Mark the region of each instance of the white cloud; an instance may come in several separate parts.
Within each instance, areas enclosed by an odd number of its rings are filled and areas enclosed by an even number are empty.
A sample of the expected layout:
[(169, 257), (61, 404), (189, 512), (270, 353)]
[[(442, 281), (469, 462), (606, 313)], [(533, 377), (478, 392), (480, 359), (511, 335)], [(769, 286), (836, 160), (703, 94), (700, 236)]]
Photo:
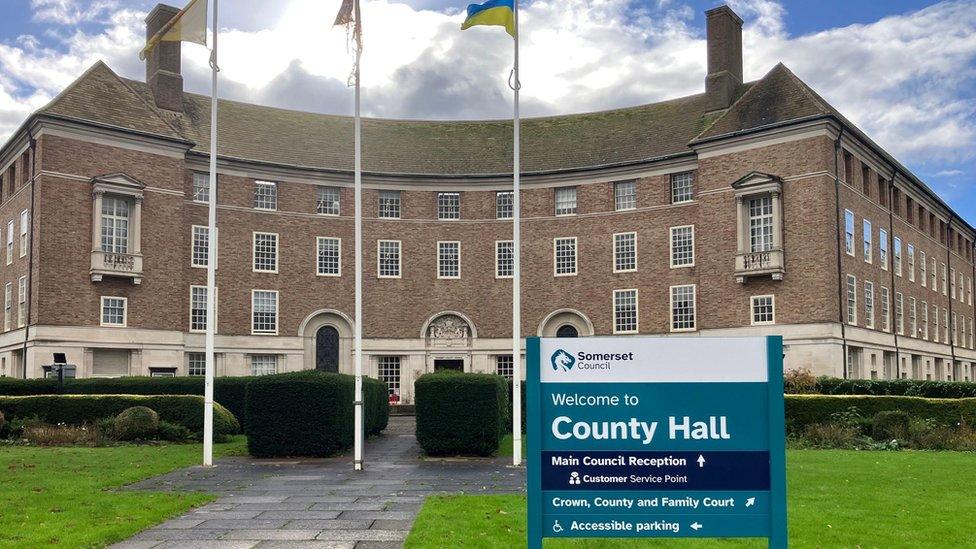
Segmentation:
[[(772, 0), (732, 0), (733, 7), (745, 20), (745, 77), (758, 78), (781, 60), (874, 138), (907, 163), (972, 159), (976, 134), (976, 12), (969, 1), (944, 2), (921, 11), (801, 36), (789, 36), (783, 5)], [(522, 61), (523, 111), (529, 115), (576, 112), (638, 104), (702, 91), (705, 71), (704, 32), (692, 26), (694, 9), (678, 0), (660, 1), (655, 7), (629, 0), (536, 0), (523, 8)], [(419, 5), (443, 8), (444, 3), (430, 0), (363, 0), (366, 47), (363, 63), (364, 107), (368, 114), (386, 117), (443, 118), (507, 117), (511, 112), (511, 95), (506, 82), (511, 65), (512, 41), (500, 28), (479, 28), (460, 32), (461, 10), (435, 11), (410, 7)], [(334, 113), (351, 111), (351, 95), (344, 85), (351, 66), (343, 30), (330, 27), (340, 0), (282, 0), (272, 12), (264, 0), (243, 0), (226, 8), (221, 37), (222, 96), (236, 99)], [(125, 77), (144, 78), (144, 68), (135, 56), (143, 40), (144, 13), (114, 0), (32, 0), (37, 20), (56, 22), (104, 20), (99, 32), (77, 30), (54, 41), (49, 35), (0, 44), (0, 135), (9, 134), (30, 110), (54, 95), (99, 58)], [(200, 46), (184, 46), (183, 69), (188, 90), (206, 93), (209, 89), (208, 53)]]

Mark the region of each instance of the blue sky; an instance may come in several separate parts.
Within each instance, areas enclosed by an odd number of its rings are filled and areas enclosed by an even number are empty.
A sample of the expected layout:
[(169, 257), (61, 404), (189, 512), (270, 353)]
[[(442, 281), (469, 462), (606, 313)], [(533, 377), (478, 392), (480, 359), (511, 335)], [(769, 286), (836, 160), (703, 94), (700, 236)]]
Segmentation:
[[(809, 1), (729, 0), (745, 21), (745, 70), (747, 79), (759, 78), (781, 60), (944, 197), (970, 224), (976, 224), (976, 13), (976, 0), (933, 2), (902, 0)], [(720, 3), (712, 0), (523, 0), (523, 109), (530, 115), (557, 114), (632, 105), (700, 92), (704, 85), (704, 11)], [(367, 42), (363, 70), (365, 111), (374, 116), (420, 118), (491, 118), (507, 116), (510, 108), (505, 80), (510, 66), (510, 40), (492, 29), (457, 30), (465, 2), (434, 0), (362, 0)], [(136, 55), (143, 37), (143, 19), (155, 0), (0, 0), (0, 138), (6, 137), (28, 116), (99, 58), (124, 77), (143, 78), (143, 68)], [(344, 82), (350, 66), (342, 32), (329, 28), (340, 0), (221, 0), (222, 96), (276, 106), (348, 114), (351, 96)], [(189, 91), (208, 92), (205, 49), (187, 45), (183, 55), (186, 86)]]

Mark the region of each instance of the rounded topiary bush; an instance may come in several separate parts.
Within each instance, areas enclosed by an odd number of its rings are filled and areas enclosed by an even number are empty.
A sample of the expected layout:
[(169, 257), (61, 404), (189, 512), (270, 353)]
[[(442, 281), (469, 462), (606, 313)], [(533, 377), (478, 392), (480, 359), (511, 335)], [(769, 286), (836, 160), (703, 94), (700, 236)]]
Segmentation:
[(159, 427), (159, 416), (153, 409), (143, 406), (134, 406), (126, 409), (116, 416), (115, 423), (115, 434), (119, 440), (132, 440), (153, 438), (157, 434)]
[(879, 440), (905, 439), (908, 435), (909, 431), (910, 417), (908, 413), (900, 410), (890, 410), (876, 413), (872, 418), (871, 429), (872, 438)]

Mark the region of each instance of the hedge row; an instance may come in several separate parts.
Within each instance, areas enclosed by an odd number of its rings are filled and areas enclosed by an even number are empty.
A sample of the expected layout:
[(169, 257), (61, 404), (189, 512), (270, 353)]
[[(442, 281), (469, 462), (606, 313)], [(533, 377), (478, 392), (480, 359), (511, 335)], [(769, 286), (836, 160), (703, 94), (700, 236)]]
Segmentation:
[[(186, 427), (193, 433), (202, 433), (204, 423), (204, 400), (202, 396), (179, 395), (146, 396), (140, 395), (38, 395), (34, 396), (0, 396), (0, 411), (8, 420), (14, 418), (23, 419), (36, 418), (49, 423), (83, 424), (96, 422), (107, 417), (114, 417), (127, 408), (143, 405), (157, 412), (161, 420)], [(224, 406), (214, 403), (214, 435), (227, 435), (239, 432), (240, 426), (235, 417)]]
[(976, 425), (976, 398), (937, 399), (905, 396), (820, 395), (786, 395), (785, 403), (787, 429), (791, 432), (796, 432), (812, 424), (831, 422), (833, 414), (848, 414), (853, 406), (860, 416), (869, 418), (882, 411), (903, 411), (913, 418), (922, 419), (930, 419), (942, 425), (949, 426), (959, 424)]
[[(249, 453), (256, 457), (301, 456), (326, 456), (336, 454), (352, 445), (354, 434), (354, 405), (355, 377), (347, 375), (314, 371), (292, 373), (254, 378), (247, 386), (244, 414)], [(363, 377), (364, 406), (364, 428), (367, 435), (377, 434), (386, 427), (389, 415), (388, 390), (386, 384), (375, 379)]]
[(510, 415), (506, 382), (503, 377), (495, 375), (443, 371), (422, 375), (415, 383), (416, 415), (416, 434), (418, 442), (428, 455), (490, 455), (498, 449), (501, 438), (507, 431)]
[(970, 382), (944, 381), (931, 381), (900, 379), (896, 380), (849, 380), (827, 377), (821, 377), (816, 380), (815, 390), (817, 394), (834, 395), (872, 395), (913, 396), (931, 398), (971, 398), (976, 397), (976, 383)]

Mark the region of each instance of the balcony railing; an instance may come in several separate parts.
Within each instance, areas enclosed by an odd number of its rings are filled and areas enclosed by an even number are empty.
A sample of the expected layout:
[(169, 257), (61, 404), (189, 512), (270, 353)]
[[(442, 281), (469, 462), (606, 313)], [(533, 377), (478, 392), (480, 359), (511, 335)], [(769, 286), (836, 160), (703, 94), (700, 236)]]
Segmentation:
[(744, 283), (747, 277), (760, 276), (770, 276), (775, 280), (782, 280), (785, 271), (783, 257), (783, 252), (780, 248), (766, 251), (739, 253), (736, 257), (735, 274), (737, 282)]
[(143, 258), (141, 254), (134, 254), (102, 251), (96, 250), (91, 253), (91, 281), (96, 282), (101, 281), (104, 276), (111, 276), (131, 278), (134, 284), (140, 284), (143, 276)]

